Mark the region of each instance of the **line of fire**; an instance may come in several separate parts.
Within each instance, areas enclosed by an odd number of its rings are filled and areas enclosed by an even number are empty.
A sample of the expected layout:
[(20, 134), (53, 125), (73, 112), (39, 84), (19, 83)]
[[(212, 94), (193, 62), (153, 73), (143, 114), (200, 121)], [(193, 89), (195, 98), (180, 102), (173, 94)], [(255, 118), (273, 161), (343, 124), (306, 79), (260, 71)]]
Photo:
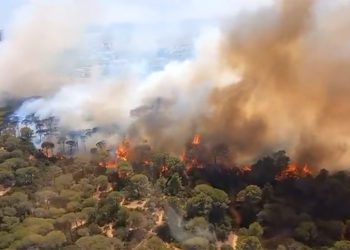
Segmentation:
[[(193, 169), (200, 169), (216, 167), (219, 168), (229, 168), (237, 170), (240, 175), (245, 176), (249, 176), (254, 165), (248, 164), (244, 164), (232, 167), (229, 157), (230, 152), (228, 146), (224, 144), (218, 144), (211, 148), (203, 142), (200, 134), (195, 134), (191, 140), (185, 145), (182, 153), (175, 157), (179, 159), (184, 166), (187, 172), (193, 171)], [(138, 145), (133, 145), (131, 141), (125, 138), (114, 148), (108, 147), (105, 141), (96, 142), (96, 147), (89, 150), (94, 162), (98, 161), (98, 165), (103, 168), (117, 170), (117, 175), (122, 176), (127, 175), (127, 171), (123, 168), (124, 163), (129, 161), (134, 162), (145, 167), (152, 167), (153, 163), (151, 146), (146, 141)], [(312, 175), (312, 167), (305, 163), (287, 162), (280, 170), (275, 173), (275, 181), (281, 181), (291, 179), (306, 178)], [(42, 142), (40, 151), (44, 157), (54, 160), (61, 159), (70, 159), (61, 151), (56, 154), (54, 152), (55, 143), (49, 142)], [(164, 159), (159, 172), (159, 176), (168, 176), (170, 167)], [(68, 152), (72, 152), (72, 148), (77, 144), (68, 140), (66, 144), (70, 146)], [(281, 153), (285, 151), (281, 151), (275, 154)]]
[[(78, 154), (91, 155), (91, 162), (102, 168), (119, 170), (116, 173), (121, 176), (126, 176), (128, 171), (124, 168), (126, 161), (144, 167), (151, 168), (154, 164), (154, 152), (151, 146), (145, 139), (141, 144), (125, 137), (121, 142), (114, 145), (110, 145), (104, 140), (97, 142), (94, 147), (88, 150), (86, 143), (87, 138), (97, 132), (97, 129), (90, 129), (82, 131), (70, 131), (67, 136), (57, 135), (58, 129), (58, 121), (55, 117), (51, 117), (41, 120), (37, 117), (32, 115), (27, 117), (20, 122), (20, 118), (15, 116), (10, 116), (6, 119), (1, 128), (1, 133), (6, 134), (19, 135), (24, 138), (36, 139), (40, 143), (36, 143), (39, 148), (38, 152), (31, 158), (46, 158), (54, 162), (58, 160), (70, 160)], [(200, 133), (195, 133), (187, 142), (184, 146), (182, 152), (173, 156), (179, 160), (188, 173), (200, 169), (206, 170), (215, 168), (219, 171), (222, 169), (235, 172), (237, 175), (249, 177), (252, 173), (256, 172), (260, 174), (261, 168), (258, 167), (261, 162), (252, 163), (236, 164), (230, 157), (231, 154), (229, 146), (223, 143), (219, 143), (215, 145), (209, 145)], [(311, 166), (306, 162), (291, 162), (289, 158), (274, 169), (265, 169), (266, 173), (273, 174), (275, 181), (281, 181), (291, 179), (306, 178), (312, 175), (312, 170), (317, 168)], [(164, 156), (159, 171), (158, 176), (169, 176), (170, 167)], [(277, 154), (285, 154), (284, 150), (274, 154), (273, 158), (281, 157)]]

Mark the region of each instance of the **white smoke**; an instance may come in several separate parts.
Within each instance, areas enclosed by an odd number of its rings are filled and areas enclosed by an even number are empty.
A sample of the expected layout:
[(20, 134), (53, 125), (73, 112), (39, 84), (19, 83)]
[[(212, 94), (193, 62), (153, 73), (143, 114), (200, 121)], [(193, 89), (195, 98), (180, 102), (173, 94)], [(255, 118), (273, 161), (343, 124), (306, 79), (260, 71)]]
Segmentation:
[[(6, 31), (6, 39), (0, 45), (0, 101), (9, 96), (25, 97), (30, 96), (46, 96), (54, 93), (67, 85), (71, 86), (77, 83), (66, 71), (76, 66), (77, 61), (86, 61), (91, 54), (79, 53), (84, 45), (84, 40), (88, 31), (101, 26), (108, 27), (111, 23), (127, 24), (122, 30), (115, 31), (123, 33), (127, 29), (127, 34), (122, 34), (116, 45), (121, 51), (146, 51), (155, 50), (160, 47), (160, 42), (176, 41), (182, 36), (188, 35), (191, 25), (199, 19), (204, 23), (211, 20), (218, 20), (231, 14), (240, 8), (250, 9), (267, 1), (256, 0), (246, 3), (246, 1), (222, 0), (208, 6), (197, 0), (185, 1), (175, 1), (168, 3), (158, 0), (147, 2), (136, 0), (129, 1), (121, 0), (117, 2), (113, 1), (83, 0), (30, 0), (15, 13), (12, 24)], [(150, 29), (152, 33), (151, 37), (149, 33)], [(139, 62), (143, 60), (139, 58)]]
[[(205, 35), (201, 35), (198, 39), (195, 46), (195, 55), (193, 59), (182, 61), (173, 61), (167, 64), (163, 70), (151, 73), (144, 78), (136, 75), (122, 79), (118, 78), (112, 79), (106, 79), (95, 76), (87, 80), (66, 86), (62, 86), (57, 92), (52, 95), (29, 101), (24, 104), (19, 111), (19, 113), (35, 113), (42, 118), (53, 115), (59, 117), (62, 126), (72, 129), (81, 129), (113, 124), (118, 125), (122, 128), (127, 128), (133, 120), (130, 116), (130, 110), (143, 104), (146, 100), (159, 97), (160, 92), (162, 97), (171, 100), (176, 101), (176, 106), (173, 107), (174, 111), (181, 111), (181, 109), (188, 114), (192, 112), (197, 112), (200, 105), (204, 104), (207, 97), (211, 90), (219, 84), (225, 85), (231, 83), (237, 77), (220, 64), (218, 52), (218, 47), (220, 43), (220, 31), (211, 29), (213, 30), (206, 30)], [(194, 86), (193, 82), (198, 82)], [(177, 112), (174, 114), (182, 114)]]
[[(219, 0), (217, 6), (209, 16), (216, 22), (203, 22), (199, 26), (195, 19), (208, 17), (208, 9), (197, 12), (196, 8), (206, 8), (203, 2), (194, 0), (187, 2), (173, 1), (174, 12), (161, 1), (150, 1), (149, 5), (137, 0), (111, 5), (97, 0), (85, 1), (44, 1), (34, 1), (18, 15), (21, 19), (15, 23), (7, 39), (0, 47), (0, 92), (3, 96), (41, 96), (24, 104), (17, 113), (24, 114), (35, 113), (41, 117), (57, 116), (63, 128), (76, 130), (94, 127), (114, 128), (116, 133), (121, 135), (127, 131), (136, 136), (155, 139), (150, 143), (161, 149), (166, 145), (183, 144), (195, 131), (207, 136), (206, 141), (212, 144), (224, 142), (230, 145), (235, 158), (250, 158), (264, 152), (283, 147), (303, 162), (311, 162), (319, 165), (337, 160), (343, 165), (349, 161), (346, 155), (348, 122), (344, 115), (348, 109), (347, 67), (349, 63), (348, 26), (348, 4), (342, 6), (338, 0), (334, 6), (324, 1), (278, 1), (271, 7), (259, 10), (253, 14), (242, 14), (236, 22), (228, 22), (229, 30), (221, 30), (218, 26), (234, 9), (234, 4), (242, 1)], [(154, 63), (151, 58), (160, 50), (179, 44), (183, 46), (184, 40), (190, 48), (185, 57), (173, 57), (171, 52)], [(159, 113), (155, 112), (136, 120), (130, 116), (130, 110), (146, 110), (157, 106), (157, 101), (168, 105)], [(104, 57), (96, 56), (95, 45), (90, 44), (92, 36), (103, 41)], [(75, 70), (83, 68), (85, 78), (77, 77)], [(120, 29), (114, 30), (107, 24), (117, 21)], [(95, 30), (102, 29), (103, 36), (96, 35)], [(240, 78), (237, 69), (241, 72), (243, 80), (234, 85)], [(193, 20), (185, 21), (193, 14)], [(154, 8), (159, 4), (161, 9)]]
[(57, 70), (59, 59), (65, 51), (76, 47), (84, 30), (89, 23), (99, 16), (94, 1), (77, 1), (69, 0), (55, 1), (31, 1), (20, 9), (16, 14), (15, 20), (0, 47), (0, 101), (7, 95), (21, 97), (53, 93), (65, 85), (70, 84), (69, 80), (66, 75)]
[[(220, 67), (218, 49), (221, 34), (217, 28), (212, 28), (220, 18), (231, 14), (226, 7), (232, 5), (232, 1), (223, 0), (209, 8), (197, 1), (191, 1), (187, 3), (177, 2), (171, 3), (176, 10), (174, 17), (173, 9), (156, 0), (148, 5), (137, 1), (121, 1), (116, 4), (109, 1), (102, 2), (94, 0), (84, 1), (65, 0), (61, 1), (31, 0), (17, 12), (13, 23), (0, 47), (0, 101), (10, 97), (20, 97), (39, 96), (40, 98), (28, 101), (20, 109), (18, 114), (23, 115), (34, 113), (42, 118), (54, 115), (60, 118), (61, 126), (71, 129), (80, 129), (108, 125), (117, 125), (125, 129), (132, 121), (129, 115), (130, 110), (143, 104), (145, 100), (155, 97), (161, 92), (163, 97), (174, 99), (173, 93), (183, 93), (184, 95), (176, 97), (178, 105), (175, 109), (190, 108), (194, 112), (197, 104), (201, 103), (211, 88), (213, 83), (229, 82), (233, 75)], [(168, 45), (173, 46), (185, 39), (190, 51), (194, 47), (193, 57), (187, 60), (170, 58), (164, 67), (160, 65), (156, 71), (150, 69), (152, 63), (147, 56)], [(126, 53), (137, 58), (130, 61), (124, 58), (114, 59), (120, 55), (110, 53), (111, 61), (122, 60), (111, 65), (113, 71), (117, 71), (119, 75), (113, 74), (106, 76), (103, 71), (105, 58), (96, 58), (96, 44), (88, 44), (107, 37), (113, 40), (111, 45), (107, 40), (107, 46), (112, 46), (116, 53)], [(113, 34), (121, 31), (108, 28), (114, 23), (131, 23), (132, 32), (128, 31), (123, 34)], [(77, 71), (81, 70), (81, 65), (88, 68), (87, 78), (77, 77)], [(216, 21), (209, 25), (196, 23), (197, 18)], [(241, 8), (252, 8), (254, 5), (240, 1)], [(102, 35), (93, 33), (96, 27), (102, 30)], [(190, 86), (194, 79), (199, 83), (195, 86)], [(196, 27), (183, 28), (186, 23)], [(201, 30), (198, 26), (210, 26)], [(189, 96), (191, 92), (196, 92), (197, 95)], [(192, 10), (196, 10), (195, 15), (191, 14)], [(152, 31), (153, 27), (160, 31)], [(195, 97), (197, 102), (192, 102)], [(201, 72), (207, 72), (204, 76)], [(237, 11), (234, 7), (232, 12)]]

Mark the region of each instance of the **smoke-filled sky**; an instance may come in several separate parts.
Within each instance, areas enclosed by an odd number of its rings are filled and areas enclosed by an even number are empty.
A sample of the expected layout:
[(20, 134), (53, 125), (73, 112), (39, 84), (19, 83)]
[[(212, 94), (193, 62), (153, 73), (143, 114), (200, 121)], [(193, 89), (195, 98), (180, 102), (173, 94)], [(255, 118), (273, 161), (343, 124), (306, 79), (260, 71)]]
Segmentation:
[(202, 134), (204, 143), (211, 145), (222, 143), (229, 145), (232, 157), (236, 162), (250, 161), (262, 154), (285, 148), (296, 161), (322, 167), (346, 167), (350, 162), (348, 147), (350, 136), (349, 72), (350, 60), (350, 3), (346, 1), (307, 0), (245, 1), (232, 0), (206, 1), (195, 0), (187, 1), (99, 1), (95, 0), (81, 1), (66, 0), (58, 1), (18, 1), (18, 5), (7, 6), (11, 16), (1, 20), (6, 29), (5, 39), (0, 45), (0, 98), (39, 96), (20, 107), (19, 114), (28, 114), (34, 112), (42, 117), (54, 115), (60, 118), (62, 128), (79, 129), (98, 126), (115, 128), (116, 132), (138, 140), (146, 138), (156, 148), (177, 151), (195, 133)]
[(1, 57), (0, 62), (0, 93), (1, 99), (11, 96), (23, 97), (32, 96), (42, 96), (44, 97), (25, 107), (25, 112), (34, 111), (44, 116), (52, 113), (61, 117), (62, 124), (73, 127), (89, 127), (113, 123), (117, 120), (127, 120), (129, 116), (129, 109), (136, 107), (143, 102), (144, 95), (140, 88), (147, 88), (148, 83), (166, 66), (180, 68), (176, 64), (186, 63), (197, 53), (199, 41), (204, 35), (209, 42), (215, 39), (212, 45), (202, 45), (214, 47), (217, 39), (221, 22), (244, 11), (251, 11), (272, 2), (259, 0), (245, 1), (238, 0), (202, 1), (146, 1), (99, 1), (95, 0), (83, 1), (64, 0), (56, 1), (35, 0), (23, 1), (3, 1), (0, 10), (4, 13), (12, 13), (9, 18), (0, 20), (4, 23), (5, 39), (0, 48)]
[(68, 7), (75, 2), (79, 4), (82, 9), (94, 2), (98, 8), (93, 11), (103, 11), (103, 15), (95, 22), (104, 23), (111, 23), (122, 22), (126, 23), (130, 22), (135, 23), (167, 21), (172, 21), (190, 19), (213, 19), (220, 18), (224, 16), (231, 16), (242, 10), (250, 10), (258, 8), (262, 5), (271, 4), (272, 0), (251, 0), (247, 1), (241, 0), (222, 0), (214, 1), (206, 0), (202, 1), (198, 0), (191, 0), (187, 1), (179, 0), (172, 1), (154, 0), (147, 1), (137, 0), (123, 0), (81, 1), (69, 1), (65, 0), (61, 1), (54, 0), (50, 1), (46, 0), (1, 0), (0, 19), (0, 27), (4, 28), (8, 28), (18, 12), (22, 8), (32, 6), (40, 2), (54, 3), (60, 2), (64, 4)]

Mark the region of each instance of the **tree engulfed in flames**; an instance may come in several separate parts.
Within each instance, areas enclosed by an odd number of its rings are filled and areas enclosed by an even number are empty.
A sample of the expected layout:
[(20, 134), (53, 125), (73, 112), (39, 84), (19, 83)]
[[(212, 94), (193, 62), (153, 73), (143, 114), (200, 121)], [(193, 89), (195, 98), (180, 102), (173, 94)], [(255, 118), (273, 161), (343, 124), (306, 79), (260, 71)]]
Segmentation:
[(129, 146), (130, 148), (130, 143), (125, 139), (124, 139), (121, 144), (117, 147), (116, 152), (116, 158), (117, 162), (119, 160), (127, 161)]
[[(191, 144), (192, 146), (192, 150), (194, 148), (199, 145), (200, 145), (201, 139), (200, 135), (199, 134), (195, 134), (193, 138)], [(188, 157), (188, 151), (191, 150), (191, 149), (185, 149), (181, 154), (179, 157), (183, 162), (185, 162), (189, 160)], [(192, 161), (194, 160), (193, 158)]]
[(112, 160), (105, 162), (102, 161), (98, 163), (100, 164), (97, 164), (101, 167), (103, 167), (109, 169), (116, 168), (117, 166), (116, 161)]
[(110, 161), (108, 161), (105, 165), (105, 167), (111, 169), (112, 168), (116, 168), (116, 162), (112, 160)]
[(126, 161), (128, 160), (128, 156), (130, 144), (126, 139), (124, 139), (121, 144), (116, 147), (115, 155), (115, 159), (113, 160), (99, 162), (99, 166), (102, 167), (110, 169), (119, 167), (118, 166), (118, 161)]
[(160, 169), (160, 176), (165, 176), (168, 172), (169, 170), (168, 166), (164, 165), (162, 165)]
[(240, 168), (240, 169), (243, 174), (246, 174), (251, 172), (252, 170), (251, 165), (245, 165)]
[(306, 164), (302, 167), (300, 165), (293, 163), (291, 164), (289, 164), (286, 169), (284, 169), (281, 173), (276, 176), (276, 180), (281, 181), (281, 180), (290, 179), (294, 179), (301, 178), (312, 175), (312, 172), (310, 167)]
[(198, 160), (193, 152), (196, 152), (201, 142), (201, 138), (200, 134), (195, 134), (193, 138), (191, 144), (193, 146), (184, 151), (183, 152), (180, 157), (180, 159), (184, 162), (185, 162), (187, 170), (189, 170), (193, 168), (194, 166), (199, 167), (199, 163)]
[(195, 134), (194, 139), (193, 137), (192, 144), (195, 145), (199, 145), (201, 141), (201, 138), (199, 134)]
[(179, 157), (181, 161), (186, 161), (187, 155), (186, 156), (186, 151), (184, 150)]

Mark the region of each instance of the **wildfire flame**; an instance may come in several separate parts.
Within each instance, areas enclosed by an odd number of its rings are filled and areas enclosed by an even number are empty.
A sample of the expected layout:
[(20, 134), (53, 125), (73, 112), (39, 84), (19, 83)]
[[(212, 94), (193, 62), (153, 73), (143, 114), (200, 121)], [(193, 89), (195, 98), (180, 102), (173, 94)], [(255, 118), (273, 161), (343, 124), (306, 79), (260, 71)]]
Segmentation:
[(97, 164), (101, 167), (112, 169), (110, 168), (116, 168), (117, 166), (115, 161), (113, 160), (109, 160), (111, 161), (104, 162), (100, 162)]
[(293, 163), (291, 164), (289, 164), (286, 169), (284, 169), (281, 173), (276, 176), (276, 180), (280, 180), (279, 181), (287, 179), (291, 179), (302, 178), (308, 176), (310, 176), (312, 173), (311, 169), (306, 163), (302, 168), (300, 165)]
[(107, 168), (116, 168), (116, 162), (112, 160), (113, 161), (108, 161), (105, 166)]
[(127, 140), (123, 140), (123, 142), (117, 147), (116, 152), (116, 157), (117, 161), (120, 160), (128, 161), (127, 160), (129, 146), (129, 142)]
[(245, 165), (240, 168), (240, 169), (242, 173), (248, 173), (252, 171), (251, 166), (249, 165)]
[(179, 157), (181, 161), (185, 161), (187, 157), (186, 156), (186, 152), (185, 149)]
[(190, 170), (194, 167), (199, 167), (199, 165), (198, 158), (197, 160), (194, 154), (193, 156), (193, 152), (197, 150), (197, 146), (200, 144), (201, 140), (201, 138), (199, 134), (195, 134), (192, 140), (192, 147), (185, 149), (181, 155), (178, 157), (185, 163), (187, 171), (188, 170)]
[(168, 168), (166, 165), (162, 165), (160, 171), (160, 176), (162, 176), (166, 175), (169, 169)]
[(303, 168), (303, 172), (307, 175), (312, 175), (312, 172), (310, 168), (306, 163)]
[(200, 144), (201, 138), (199, 134), (196, 134), (193, 139), (192, 142), (193, 145), (199, 145)]
[(118, 166), (118, 161), (123, 160), (123, 161), (127, 161), (128, 151), (130, 145), (128, 141), (127, 140), (123, 140), (121, 144), (116, 147), (115, 155), (115, 159), (107, 161), (102, 161), (97, 164), (101, 167), (102, 167), (110, 169), (113, 168), (117, 168)]

